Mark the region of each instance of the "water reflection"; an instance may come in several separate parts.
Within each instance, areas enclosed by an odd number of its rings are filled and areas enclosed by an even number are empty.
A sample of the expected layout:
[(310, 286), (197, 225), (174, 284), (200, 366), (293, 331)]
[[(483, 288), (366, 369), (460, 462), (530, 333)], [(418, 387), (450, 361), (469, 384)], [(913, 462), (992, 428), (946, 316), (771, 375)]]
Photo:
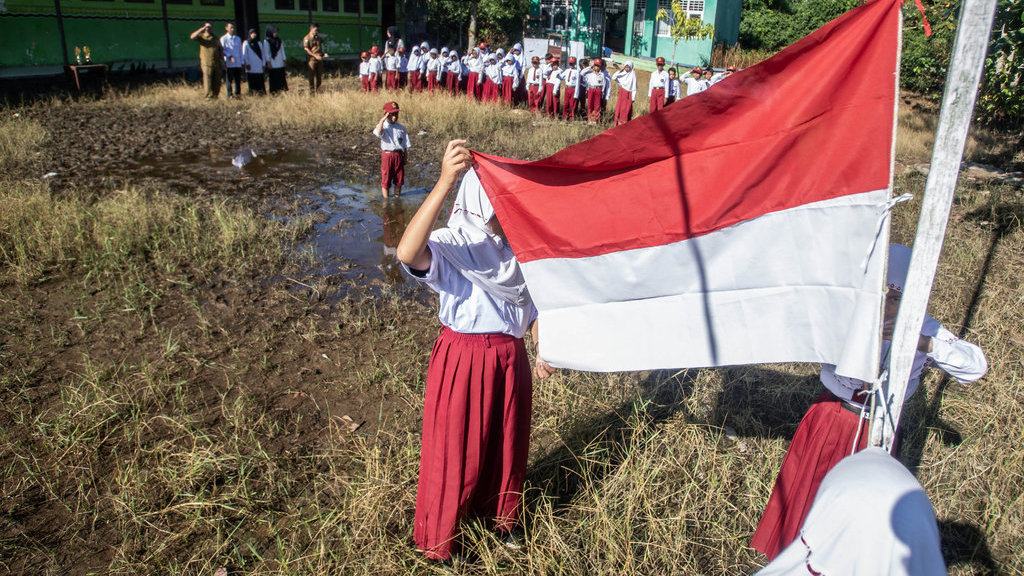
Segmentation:
[(382, 256), (380, 262), (380, 268), (390, 284), (395, 285), (403, 283), (406, 279), (403, 273), (402, 268), (396, 257), (396, 249), (408, 223), (405, 210), (404, 204), (401, 198), (395, 198), (381, 202), (381, 215), (382, 235), (380, 239), (382, 243)]

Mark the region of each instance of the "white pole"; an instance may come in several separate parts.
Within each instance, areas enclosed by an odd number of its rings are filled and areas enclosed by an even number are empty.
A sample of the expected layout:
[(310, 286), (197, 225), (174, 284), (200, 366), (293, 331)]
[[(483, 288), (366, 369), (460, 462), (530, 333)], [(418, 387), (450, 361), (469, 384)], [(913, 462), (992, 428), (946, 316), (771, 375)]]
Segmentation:
[(888, 377), (882, 388), (884, 402), (872, 425), (871, 444), (882, 446), (891, 452), (905, 397), (908, 382), (947, 225), (955, 188), (990, 36), (997, 0), (964, 0), (940, 113), (932, 159), (908, 273), (892, 339)]

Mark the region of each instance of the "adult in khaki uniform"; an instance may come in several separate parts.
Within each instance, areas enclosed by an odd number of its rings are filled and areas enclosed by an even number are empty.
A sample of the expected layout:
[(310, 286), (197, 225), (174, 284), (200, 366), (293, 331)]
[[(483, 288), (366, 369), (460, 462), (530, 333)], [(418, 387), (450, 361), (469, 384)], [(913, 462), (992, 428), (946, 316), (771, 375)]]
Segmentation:
[(309, 85), (311, 93), (315, 93), (320, 88), (322, 79), (323, 69), (323, 59), (328, 55), (323, 50), (323, 45), (322, 40), (318, 34), (319, 28), (318, 24), (312, 23), (310, 26), (310, 32), (303, 38), (303, 47), (309, 58), (308, 62), (309, 70)]
[(191, 34), (191, 39), (199, 43), (200, 47), (199, 53), (205, 93), (207, 99), (217, 99), (219, 95), (224, 64), (223, 59), (223, 49), (219, 40), (213, 33), (212, 25), (208, 22)]

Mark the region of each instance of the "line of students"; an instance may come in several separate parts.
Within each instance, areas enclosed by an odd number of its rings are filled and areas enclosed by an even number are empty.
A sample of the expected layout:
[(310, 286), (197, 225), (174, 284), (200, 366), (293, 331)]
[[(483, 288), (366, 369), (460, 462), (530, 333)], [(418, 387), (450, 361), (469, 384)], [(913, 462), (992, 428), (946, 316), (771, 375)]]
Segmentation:
[[(462, 57), (455, 50), (431, 48), (426, 42), (413, 46), (407, 57), (405, 46), (399, 41), (382, 51), (376, 46), (361, 54), (359, 69), (361, 88), (364, 92), (407, 90), (411, 93), (424, 92), (445, 92), (455, 95), (463, 94), (476, 100), (513, 106), (525, 103), (531, 112), (566, 120), (585, 117), (590, 123), (597, 123), (606, 109), (613, 83), (619, 84), (620, 94), (615, 108), (614, 125), (630, 120), (637, 90), (636, 74), (630, 61), (612, 77), (603, 59), (596, 58), (591, 61), (569, 57), (566, 68), (562, 68), (560, 60), (547, 53), (543, 59), (533, 56), (528, 65), (520, 43), (506, 53), (501, 48), (491, 53), (484, 42)], [(652, 112), (682, 98), (685, 84), (687, 96), (702, 91), (733, 73), (735, 68), (713, 76), (711, 69), (692, 68), (689, 77), (679, 80), (674, 69), (664, 71), (665, 59), (657, 58), (658, 71), (652, 73), (648, 95)]]

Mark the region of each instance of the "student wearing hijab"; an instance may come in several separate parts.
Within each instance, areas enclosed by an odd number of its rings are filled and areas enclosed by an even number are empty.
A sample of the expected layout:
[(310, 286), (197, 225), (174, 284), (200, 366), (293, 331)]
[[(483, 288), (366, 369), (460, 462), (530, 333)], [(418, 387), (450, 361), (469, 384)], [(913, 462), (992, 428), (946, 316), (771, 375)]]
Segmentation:
[(435, 48), (430, 48), (426, 63), (427, 85), (427, 91), (433, 95), (438, 86), (440, 78), (444, 67), (444, 62), (438, 57), (439, 51)]
[(253, 28), (249, 30), (249, 38), (243, 45), (243, 61), (246, 72), (249, 94), (266, 95), (266, 90), (264, 80), (264, 66), (265, 60), (263, 50), (263, 44), (260, 42), (257, 30)]
[(636, 75), (634, 71), (632, 62), (626, 62), (622, 70), (618, 71), (613, 77), (613, 80), (618, 83), (619, 87), (613, 125), (614, 127), (627, 122), (631, 119), (633, 102), (634, 102), (637, 89)]
[(453, 96), (459, 94), (459, 86), (463, 76), (463, 65), (459, 59), (458, 52), (454, 49), (449, 51), (449, 56), (446, 68), (446, 87), (449, 93)]
[(510, 106), (514, 105), (519, 86), (520, 77), (514, 55), (509, 54), (504, 58), (504, 63), (501, 68), (502, 78), (501, 98), (504, 105)]
[(421, 86), (420, 82), (421, 74), (422, 55), (420, 46), (414, 45), (411, 51), (411, 54), (408, 59), (407, 66), (408, 82), (409, 92), (413, 93), (421, 91)]
[(263, 50), (266, 61), (266, 65), (269, 88), (269, 92), (272, 94), (288, 90), (287, 81), (287, 77), (286, 58), (283, 43), (278, 36), (278, 31), (275, 26), (269, 25), (266, 28), (266, 36), (264, 41)]
[(480, 48), (472, 48), (471, 53), (466, 56), (465, 63), (467, 72), (467, 87), (466, 92), (467, 97), (480, 101), (483, 97), (483, 91), (484, 77), (486, 62)]
[(495, 55), (491, 54), (486, 57), (488, 62), (484, 69), (485, 81), (483, 95), (483, 100), (487, 102), (498, 103), (501, 97), (501, 90), (503, 82), (502, 68), (498, 63)]
[[(834, 365), (824, 364), (819, 379), (826, 389), (814, 402), (801, 420), (787, 451), (764, 513), (752, 538), (751, 546), (765, 554), (771, 560), (797, 537), (823, 476), (845, 456), (866, 447), (870, 430), (870, 401), (872, 393), (870, 383), (838, 375)], [(987, 372), (987, 361), (980, 347), (959, 339), (928, 314), (923, 323), (906, 395), (908, 399), (918, 387), (920, 375), (925, 367), (934, 364), (962, 383), (974, 382)], [(882, 353), (883, 363), (887, 363), (891, 336), (910, 261), (911, 248), (895, 244), (890, 246), (887, 270), (887, 288), (884, 306)]]
[(947, 572), (942, 555), (939, 532), (933, 508), (922, 487), (908, 470), (881, 448), (873, 447), (844, 458), (824, 478), (797, 539), (755, 576), (807, 576), (815, 574), (834, 576), (884, 575), (889, 576), (945, 576)]
[[(537, 314), (518, 263), (501, 229), (489, 200), (472, 168), (461, 181), (446, 228), (432, 230), (451, 190), (456, 187), (459, 173), (472, 165), (472, 156), (459, 139), (447, 143), (438, 181), (408, 225), (395, 253), (398, 259), (412, 276), (439, 294), (439, 317), (443, 328), (433, 348), (427, 370), (421, 458), (414, 527), (415, 545), (430, 559), (447, 560), (455, 553), (460, 522), (469, 515), (483, 519), (511, 547), (521, 546), (518, 526), (527, 459), (532, 405), (532, 376), (523, 337), (533, 325)], [(542, 378), (550, 367), (538, 360), (533, 371)]]

